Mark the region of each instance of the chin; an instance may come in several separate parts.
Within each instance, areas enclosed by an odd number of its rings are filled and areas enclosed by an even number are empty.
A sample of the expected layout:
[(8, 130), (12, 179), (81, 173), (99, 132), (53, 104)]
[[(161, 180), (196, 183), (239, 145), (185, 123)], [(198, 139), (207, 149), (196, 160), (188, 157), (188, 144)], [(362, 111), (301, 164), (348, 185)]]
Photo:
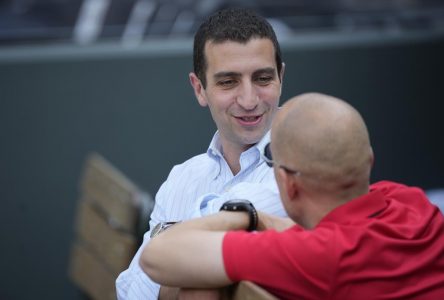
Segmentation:
[(257, 134), (253, 135), (245, 136), (241, 138), (243, 142), (243, 144), (248, 145), (253, 145), (257, 143), (262, 139), (265, 134), (265, 133), (261, 134)]

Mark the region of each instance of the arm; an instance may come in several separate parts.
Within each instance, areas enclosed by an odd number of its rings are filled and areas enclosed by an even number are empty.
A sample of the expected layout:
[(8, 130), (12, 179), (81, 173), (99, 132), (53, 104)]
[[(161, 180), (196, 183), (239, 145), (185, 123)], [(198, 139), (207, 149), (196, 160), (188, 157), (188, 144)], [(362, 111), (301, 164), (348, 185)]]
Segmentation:
[(259, 231), (263, 231), (269, 229), (273, 229), (279, 232), (283, 231), (297, 224), (291, 219), (287, 217), (280, 217), (262, 212), (258, 212), (258, 226), (257, 230)]
[(143, 270), (155, 281), (163, 285), (183, 287), (204, 288), (219, 287), (227, 285), (232, 283), (225, 272), (222, 253), (222, 243), (225, 232), (229, 230), (238, 230), (247, 228), (249, 224), (249, 219), (248, 214), (236, 212), (227, 212), (223, 211), (213, 215), (180, 223), (173, 226), (161, 234), (152, 239), (150, 243), (146, 246), (141, 256), (140, 263)]
[(182, 300), (186, 300), (190, 299), (194, 300), (199, 299), (210, 300), (214, 300), (229, 299), (227, 298), (222, 298), (224, 297), (226, 293), (224, 289), (224, 288), (202, 289), (193, 289), (181, 288), (178, 295), (178, 299)]
[[(157, 299), (159, 292), (159, 285), (150, 279), (143, 271), (140, 267), (138, 262), (143, 249), (150, 239), (150, 230), (144, 236), (144, 241), (136, 253), (127, 269), (121, 273), (119, 275), (116, 281), (116, 287), (117, 299), (121, 300), (128, 299), (136, 299), (140, 298), (149, 299)], [(156, 210), (160, 209), (155, 207), (151, 219), (156, 214)], [(154, 227), (151, 223), (157, 222), (152, 219), (150, 222), (150, 228)]]
[(144, 234), (144, 239), (142, 244), (133, 258), (128, 268), (119, 275), (116, 281), (116, 287), (117, 299), (121, 300), (128, 299), (157, 299), (159, 295), (159, 288), (161, 287), (147, 276), (140, 267), (139, 260), (145, 245), (149, 243), (151, 230), (155, 225), (161, 221), (169, 220), (166, 213), (172, 204), (168, 202), (167, 192), (169, 184), (167, 180), (160, 188), (157, 194), (154, 209), (150, 217), (150, 230)]

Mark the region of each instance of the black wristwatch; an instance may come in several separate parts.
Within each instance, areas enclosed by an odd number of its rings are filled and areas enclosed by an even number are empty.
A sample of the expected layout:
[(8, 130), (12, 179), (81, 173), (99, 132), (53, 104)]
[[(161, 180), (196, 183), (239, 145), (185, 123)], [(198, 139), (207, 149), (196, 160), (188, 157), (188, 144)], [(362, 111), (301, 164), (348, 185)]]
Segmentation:
[(250, 201), (242, 199), (234, 199), (236, 200), (231, 200), (224, 203), (220, 209), (220, 211), (244, 211), (248, 213), (249, 215), (249, 227), (246, 229), (249, 231), (253, 231), (257, 229), (258, 221), (258, 215), (256, 210), (252, 203)]

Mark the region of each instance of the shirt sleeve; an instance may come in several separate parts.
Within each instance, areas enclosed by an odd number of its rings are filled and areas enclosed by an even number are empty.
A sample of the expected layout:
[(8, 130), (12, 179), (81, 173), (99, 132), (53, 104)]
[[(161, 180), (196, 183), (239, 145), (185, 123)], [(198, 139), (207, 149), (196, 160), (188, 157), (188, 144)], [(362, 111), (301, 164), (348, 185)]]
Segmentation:
[(143, 242), (136, 253), (127, 269), (121, 273), (119, 275), (116, 281), (116, 287), (117, 299), (121, 300), (128, 299), (157, 299), (159, 294), (160, 285), (151, 280), (141, 268), (139, 264), (140, 257), (146, 244), (150, 241), (150, 236), (151, 230), (155, 225), (161, 221), (167, 220), (166, 213), (168, 208), (168, 204), (166, 196), (169, 183), (168, 180), (163, 183), (156, 195), (155, 205), (150, 218), (150, 230), (144, 234)]
[(151, 280), (148, 276), (144, 273), (139, 264), (139, 260), (144, 247), (149, 240), (149, 235), (148, 233), (144, 235), (148, 238), (144, 238), (144, 242), (138, 250), (131, 263), (128, 269), (121, 273), (118, 277), (116, 281), (116, 287), (117, 299), (121, 300), (126, 299), (157, 299), (159, 294), (160, 285)]
[[(274, 253), (270, 253), (276, 245), (274, 236), (276, 232), (273, 229), (265, 232), (260, 232), (232, 231), (225, 234), (222, 247), (225, 270), (231, 281), (236, 282), (243, 280), (249, 280), (258, 283), (262, 281), (265, 282), (267, 279), (267, 274), (271, 274), (270, 264), (275, 264), (271, 262)], [(261, 274), (259, 278), (254, 275), (256, 274)]]
[(222, 248), (224, 265), (227, 275), (231, 281), (236, 282), (243, 280), (251, 281), (265, 288), (280, 298), (313, 299), (327, 299), (333, 275), (334, 257), (331, 253), (330, 242), (324, 238), (324, 234), (320, 236), (314, 235), (298, 226), (295, 226), (283, 232), (277, 232), (273, 230), (269, 230), (262, 232), (256, 232), (234, 231), (226, 233), (223, 240)]

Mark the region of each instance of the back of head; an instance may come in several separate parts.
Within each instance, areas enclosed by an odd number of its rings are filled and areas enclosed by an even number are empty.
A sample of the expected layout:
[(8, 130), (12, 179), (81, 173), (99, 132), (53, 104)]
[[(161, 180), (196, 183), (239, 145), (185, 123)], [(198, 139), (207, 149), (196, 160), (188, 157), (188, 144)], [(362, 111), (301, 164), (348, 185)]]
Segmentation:
[(276, 63), (278, 74), (280, 74), (282, 62), (280, 47), (274, 31), (272, 27), (266, 19), (247, 9), (237, 8), (229, 8), (217, 12), (206, 19), (200, 26), (194, 37), (194, 45), (193, 56), (194, 72), (202, 82), (203, 86), (206, 87), (206, 82), (205, 73), (207, 68), (207, 64), (205, 56), (205, 46), (207, 41), (211, 41), (215, 43), (221, 43), (227, 41), (232, 41), (242, 43), (246, 43), (253, 38), (267, 38), (271, 40), (274, 46)]
[(310, 190), (338, 197), (345, 200), (344, 197), (356, 197), (368, 191), (370, 172), (373, 161), (373, 155), (366, 126), (360, 114), (350, 105), (342, 100), (326, 95), (314, 93), (310, 93), (295, 97), (286, 102), (273, 123), (272, 139), (273, 143), (273, 152), (289, 165), (301, 172), (300, 179)]

